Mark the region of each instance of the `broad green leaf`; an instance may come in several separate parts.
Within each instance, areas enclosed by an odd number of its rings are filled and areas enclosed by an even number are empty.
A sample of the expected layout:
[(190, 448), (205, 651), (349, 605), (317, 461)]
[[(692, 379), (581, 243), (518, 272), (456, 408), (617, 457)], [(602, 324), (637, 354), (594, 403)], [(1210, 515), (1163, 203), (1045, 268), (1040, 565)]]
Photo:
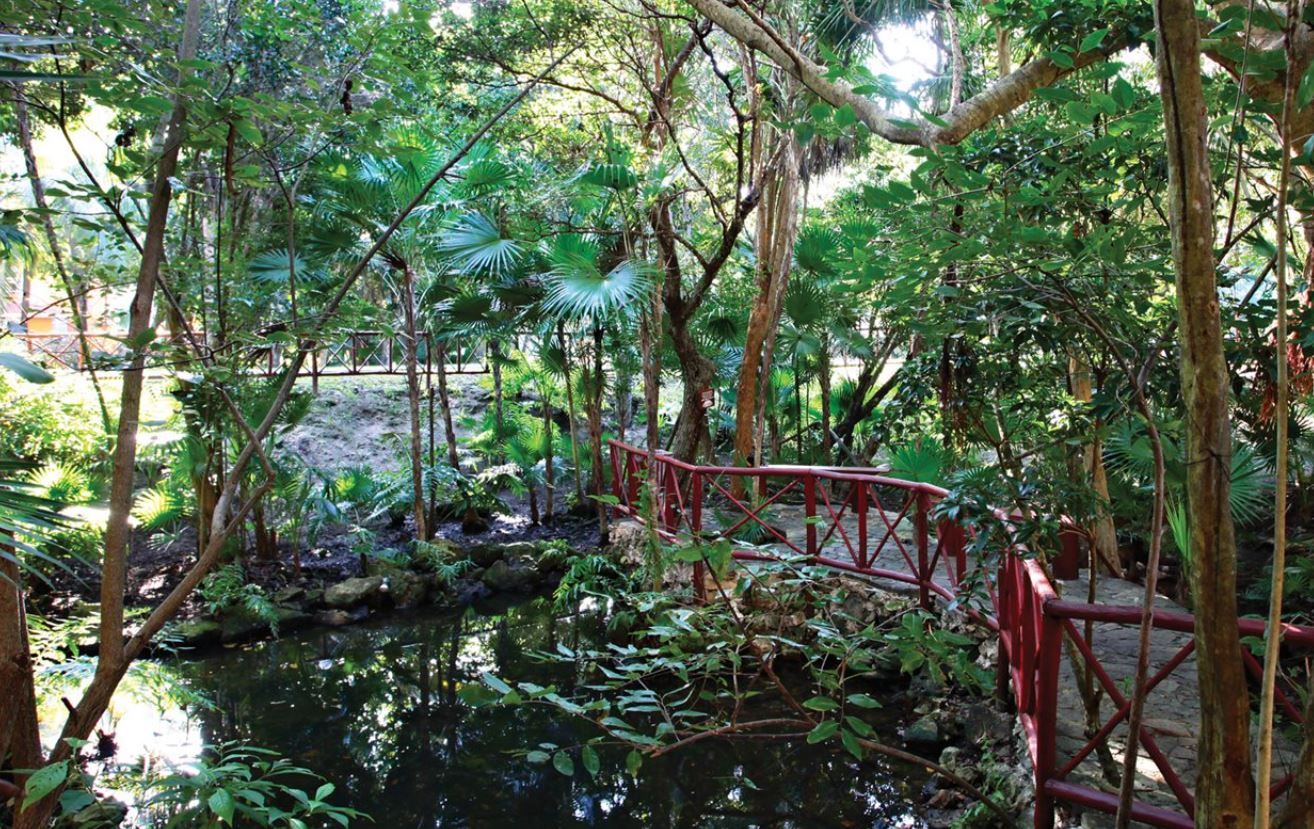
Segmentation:
[(68, 775), (69, 766), (67, 760), (48, 765), (38, 770), (29, 777), (24, 790), (25, 794), (22, 808), (26, 809), (51, 793), (64, 783)]
[(835, 720), (824, 720), (815, 727), (807, 736), (807, 743), (812, 744), (819, 743), (831, 737), (838, 731), (839, 725)]
[(600, 759), (597, 753), (593, 747), (586, 745), (581, 749), (581, 761), (587, 773), (592, 777), (596, 777), (600, 769)]
[(856, 758), (860, 760), (863, 758), (864, 751), (857, 737), (850, 731), (846, 729), (840, 732), (841, 742), (846, 750)]
[(0, 353), (0, 367), (6, 368), (29, 382), (41, 384), (52, 383), (55, 379), (53, 375), (19, 355), (10, 353)]
[(210, 811), (226, 823), (232, 825), (236, 804), (231, 794), (226, 789), (219, 789), (212, 793), (207, 801)]
[(835, 710), (839, 707), (838, 703), (834, 700), (828, 697), (820, 696), (814, 696), (803, 703), (803, 707), (811, 710), (823, 712)]
[(1110, 31), (1107, 27), (1092, 32), (1085, 37), (1080, 43), (1079, 53), (1084, 53), (1099, 48)]
[(558, 751), (552, 758), (553, 767), (560, 773), (568, 777), (573, 776), (575, 769), (573, 760), (566, 751)]
[(882, 707), (881, 703), (877, 700), (869, 695), (864, 693), (855, 693), (847, 696), (846, 700), (847, 704), (861, 708), (872, 709)]
[(495, 691), (501, 694), (506, 694), (511, 693), (513, 689), (503, 681), (497, 677), (489, 673), (485, 672), (480, 676), (483, 682)]

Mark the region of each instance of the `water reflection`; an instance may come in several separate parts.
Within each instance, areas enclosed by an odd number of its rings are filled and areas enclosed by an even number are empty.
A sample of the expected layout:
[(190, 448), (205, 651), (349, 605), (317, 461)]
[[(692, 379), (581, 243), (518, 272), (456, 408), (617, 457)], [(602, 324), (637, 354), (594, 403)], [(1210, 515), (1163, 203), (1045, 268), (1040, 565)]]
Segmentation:
[(380, 827), (696, 827), (914, 827), (924, 825), (910, 805), (925, 779), (918, 771), (873, 761), (862, 763), (826, 747), (711, 742), (646, 763), (638, 782), (624, 773), (621, 750), (603, 751), (602, 772), (593, 780), (581, 768), (571, 780), (547, 766), (532, 765), (514, 752), (543, 741), (570, 746), (597, 734), (589, 725), (551, 710), (526, 706), (471, 709), (459, 702), (457, 690), (487, 670), (505, 678), (570, 689), (580, 682), (572, 665), (532, 661), (530, 652), (597, 640), (603, 634), (600, 618), (559, 619), (539, 600), (492, 615), (408, 616), (350, 628), (314, 631), (176, 666), (185, 683), (214, 700), (214, 709), (196, 713), (205, 742), (241, 739), (279, 751), (335, 781), (346, 804), (369, 813)]

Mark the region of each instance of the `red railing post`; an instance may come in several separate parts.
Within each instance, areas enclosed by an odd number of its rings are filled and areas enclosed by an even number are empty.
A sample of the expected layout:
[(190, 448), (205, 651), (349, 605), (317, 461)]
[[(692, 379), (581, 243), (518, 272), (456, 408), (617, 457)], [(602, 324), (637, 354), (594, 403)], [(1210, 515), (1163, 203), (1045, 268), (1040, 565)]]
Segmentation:
[[(1059, 620), (1050, 614), (1043, 598), (1033, 594), (1033, 599), (1039, 604), (1040, 616), (1036, 686), (1034, 705), (1036, 734), (1036, 756), (1034, 761), (1035, 781), (1035, 802), (1034, 823), (1035, 829), (1051, 829), (1054, 825), (1054, 800), (1046, 789), (1047, 781), (1055, 771), (1056, 755), (1056, 725), (1058, 701), (1058, 681), (1062, 635)], [(1028, 587), (1034, 592), (1035, 586), (1028, 581)]]
[(869, 566), (869, 556), (867, 526), (867, 504), (868, 500), (867, 485), (866, 481), (859, 481), (857, 485), (856, 498), (857, 530), (859, 546), (859, 566), (865, 568)]
[(623, 488), (623, 479), (619, 459), (619, 449), (615, 444), (609, 442), (608, 447), (613, 480), (612, 482), (613, 494), (617, 498), (618, 504), (625, 504), (625, 494)]
[(674, 466), (670, 464), (661, 464), (663, 470), (662, 475), (663, 487), (661, 516), (662, 528), (668, 532), (673, 532), (676, 527), (675, 511), (677, 498), (675, 490), (678, 485)]
[(1070, 525), (1061, 525), (1059, 533), (1060, 554), (1053, 563), (1053, 573), (1057, 578), (1066, 580), (1078, 578), (1081, 558), (1080, 551), (1080, 545), (1081, 533), (1074, 527)]
[(699, 537), (701, 532), (702, 518), (703, 483), (702, 473), (695, 470), (691, 474), (690, 515), (690, 528), (695, 538)]
[(810, 557), (814, 557), (818, 554), (817, 543), (816, 518), (817, 517), (816, 478), (811, 472), (805, 472), (804, 477), (805, 507), (805, 522), (806, 554)]
[[(703, 493), (703, 482), (701, 473), (696, 470), (691, 473), (690, 504), (690, 527), (695, 543), (701, 543), (702, 503)], [(701, 602), (706, 600), (706, 568), (701, 560), (694, 565), (693, 572), (693, 584), (695, 595)]]
[(931, 575), (928, 571), (929, 553), (929, 542), (928, 515), (930, 507), (930, 499), (925, 493), (917, 492), (916, 497), (915, 528), (917, 545), (918, 569), (917, 575), (920, 606), (924, 609), (931, 610), (931, 603), (928, 584)]

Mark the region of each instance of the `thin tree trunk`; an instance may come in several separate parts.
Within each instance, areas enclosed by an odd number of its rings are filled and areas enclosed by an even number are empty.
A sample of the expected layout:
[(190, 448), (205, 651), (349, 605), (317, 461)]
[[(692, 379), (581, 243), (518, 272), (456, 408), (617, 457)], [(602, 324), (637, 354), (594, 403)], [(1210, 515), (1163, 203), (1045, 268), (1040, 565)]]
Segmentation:
[[(80, 366), (87, 371), (96, 397), (104, 431), (108, 435), (113, 426), (95, 367), (87, 337), (87, 326), (84, 302), (68, 271), (54, 226), (43, 182), (40, 176), (35, 155), (26, 100), (17, 84), (10, 83), (14, 106), (16, 125), (35, 207), (41, 212), (41, 224), (49, 246), (53, 263), (65, 293), (78, 338)], [(30, 295), (30, 282), (25, 277), (24, 308)]]
[(583, 504), (585, 499), (581, 471), (580, 458), (577, 439), (576, 418), (576, 409), (572, 384), (571, 359), (570, 351), (564, 329), (564, 324), (559, 322), (557, 328), (558, 343), (563, 355), (563, 365), (567, 403), (568, 424), (572, 458), (574, 465), (574, 480), (578, 504)]
[(437, 369), (439, 407), (443, 422), (445, 439), (447, 446), (447, 459), (450, 466), (455, 470), (460, 470), (460, 463), (453, 420), (448, 387), (446, 369), (446, 343), (440, 341), (435, 350), (435, 357)]
[(550, 387), (550, 378), (545, 377), (540, 384), (543, 427), (544, 433), (544, 461), (545, 465), (544, 474), (544, 514), (545, 522), (549, 525), (553, 524), (555, 485), (553, 434), (552, 405), (548, 391)]
[[(1283, 595), (1285, 577), (1287, 490), (1288, 486), (1289, 372), (1287, 308), (1288, 300), (1287, 271), (1288, 190), (1290, 185), (1292, 129), (1291, 120), (1297, 81), (1292, 67), (1285, 74), (1283, 102), (1279, 127), (1281, 157), (1276, 214), (1277, 218), (1275, 359), (1276, 363), (1275, 438), (1274, 542), (1268, 619), (1266, 629), (1256, 768), (1255, 829), (1269, 829), (1270, 785), (1272, 775), (1273, 727), (1277, 668), (1280, 657)], [(1288, 0), (1284, 43), (1288, 68), (1295, 66), (1295, 28), (1304, 4), (1298, 0)]]
[(1198, 826), (1238, 829), (1253, 824), (1253, 808), (1249, 730), (1249, 701), (1238, 634), (1235, 532), (1229, 507), (1231, 444), (1229, 416), (1229, 377), (1224, 355), (1214, 261), (1212, 199), (1207, 141), (1207, 117), (1201, 76), (1199, 26), (1193, 0), (1156, 0), (1157, 57), (1167, 136), (1168, 201), (1176, 277), (1181, 349), (1181, 372), (1186, 411), (1187, 452), (1186, 463), (1196, 640), (1201, 722), (1199, 731), (1195, 818)]
[[(123, 374), (117, 439), (114, 450), (104, 554), (101, 569), (99, 652), (95, 674), (77, 714), (96, 713), (90, 722), (80, 722), (73, 736), (84, 737), (105, 707), (131, 661), (124, 648), (124, 603), (136, 452), (136, 442), (144, 375), (144, 354), (139, 350)], [(153, 296), (163, 253), (174, 176), (181, 147), (185, 107), (181, 94), (175, 98), (166, 133), (163, 151), (157, 163), (135, 294), (130, 309), (129, 342), (140, 343), (152, 317)], [(195, 57), (199, 31), (201, 0), (189, 0), (185, 15), (181, 45), (179, 50), (180, 74), (185, 80), (187, 62)], [(46, 825), (56, 803), (52, 794), (17, 815), (15, 829), (34, 829)], [(55, 756), (67, 750), (63, 741), (55, 747)], [(81, 718), (72, 714), (65, 732)]]
[(403, 284), (402, 299), (406, 339), (405, 364), (410, 432), (410, 453), (416, 540), (427, 541), (430, 537), (425, 505), (422, 430), (420, 411), (420, 388), (418, 370), (418, 355), (419, 341), (416, 326), (414, 281), (412, 271), (408, 264), (403, 264), (401, 269), (403, 274)]
[[(1097, 557), (1116, 577), (1123, 578), (1123, 570), (1118, 553), (1116, 531), (1112, 516), (1105, 505), (1110, 503), (1107, 477), (1102, 458), (1101, 443), (1098, 437), (1093, 437), (1090, 443), (1083, 448), (1082, 457), (1083, 466), (1091, 487), (1100, 501), (1100, 513), (1090, 522), (1089, 529), (1092, 546)], [(1093, 398), (1092, 368), (1082, 359), (1074, 354), (1069, 360), (1069, 374), (1073, 397), (1080, 402), (1089, 403)], [(1096, 576), (1092, 570), (1091, 580)]]
[(502, 366), (502, 356), (500, 342), (495, 338), (488, 342), (489, 361), (493, 379), (494, 391), (494, 419), (498, 438), (496, 454), (499, 460), (505, 457), (505, 453), (501, 448), (505, 433)]
[(605, 386), (605, 378), (603, 364), (603, 332), (600, 326), (595, 325), (593, 336), (593, 365), (591, 381), (588, 385), (590, 396), (588, 411), (588, 418), (592, 459), (592, 491), (599, 498), (595, 501), (596, 513), (598, 518), (600, 538), (606, 543), (607, 533), (607, 506), (599, 499), (604, 495), (605, 471), (602, 456), (602, 404)]
[[(794, 244), (797, 237), (799, 205), (799, 168), (796, 139), (790, 132), (778, 134), (777, 141), (787, 142), (781, 163), (765, 190), (765, 205), (759, 215), (761, 221), (756, 242), (757, 251), (758, 289), (750, 314), (743, 358), (736, 389), (734, 460), (736, 464), (761, 463), (761, 422), (765, 401), (761, 399), (767, 387), (774, 344), (784, 294), (787, 289)], [(742, 479), (734, 478), (735, 482), (742, 485)]]
[[(1134, 793), (1139, 742), (1149, 675), (1150, 639), (1153, 628), (1153, 616), (1163, 532), (1165, 497), (1165, 467), (1162, 442), (1143, 388), (1132, 376), (1129, 381), (1136, 384), (1134, 392), (1139, 410), (1145, 421), (1153, 458), (1154, 472), (1154, 487), (1150, 537), (1150, 548), (1147, 563), (1138, 636), (1138, 653), (1127, 721), (1128, 734), (1125, 749), (1118, 810), (1115, 816), (1115, 829), (1126, 829), (1130, 825), (1132, 800)], [(1092, 572), (1090, 576), (1092, 583), (1096, 575)]]
[[(303, 339), (265, 415), (254, 430), (244, 424), (249, 439), (233, 463), (220, 498), (209, 544), (201, 557), (151, 613), (128, 642), (119, 646), (120, 659), (108, 660), (102, 643), (97, 670), (78, 705), (72, 710), (51, 753), (50, 761), (68, 759), (74, 752), (68, 738), (86, 739), (105, 710), (132, 660), (137, 658), (178, 611), (217, 561), (226, 540), (242, 525), (255, 502), (248, 499), (229, 516), (230, 506), (252, 458), (259, 454), (271, 478), (257, 488), (256, 500), (272, 487), (272, 473), (261, 445), (273, 429), (292, 392), (300, 368), (316, 345), (314, 337), (318, 337), (379, 251), (440, 180), (457, 164), (498, 121), (519, 104), (543, 78), (575, 50), (568, 50), (481, 125), (418, 192), (350, 270), (321, 312), (320, 319), (308, 337)], [(37, 829), (47, 824), (61, 789), (57, 789), (21, 814), (17, 829)], [(194, 55), (200, 8), (199, 0), (188, 1), (181, 59)], [(143, 256), (153, 248), (150, 234), (155, 225), (149, 222)], [(173, 120), (180, 120), (182, 102), (177, 100)], [(120, 594), (118, 642), (122, 643)], [(13, 716), (4, 708), (0, 708), (0, 715)], [(165, 145), (176, 147), (176, 141)]]
[(832, 442), (830, 408), (831, 376), (830, 354), (829, 356), (830, 339), (828, 335), (823, 335), (821, 339), (821, 348), (818, 358), (818, 375), (820, 402), (822, 438), (821, 442), (822, 462), (824, 466), (832, 463)]

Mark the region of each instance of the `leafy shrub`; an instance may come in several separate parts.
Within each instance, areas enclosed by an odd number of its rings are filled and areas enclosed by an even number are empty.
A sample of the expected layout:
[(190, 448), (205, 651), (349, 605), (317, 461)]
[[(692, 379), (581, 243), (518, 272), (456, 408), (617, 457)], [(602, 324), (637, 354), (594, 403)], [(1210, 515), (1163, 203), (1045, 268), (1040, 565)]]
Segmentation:
[(47, 389), (35, 390), (28, 384), (12, 384), (6, 372), (0, 372), (0, 422), (6, 425), (0, 432), (0, 456), (44, 462), (51, 461), (77, 468), (90, 468), (107, 459), (110, 445), (92, 401), (62, 388), (56, 393)]
[(99, 525), (87, 522), (77, 522), (54, 530), (44, 542), (43, 548), (51, 557), (75, 569), (77, 565), (93, 565), (100, 561), (104, 547), (104, 527)]
[(235, 610), (242, 610), (269, 624), (273, 633), (277, 634), (277, 610), (260, 586), (247, 581), (245, 572), (239, 562), (231, 562), (207, 576), (197, 589), (198, 594), (210, 614), (216, 615)]
[(148, 808), (166, 818), (163, 826), (208, 829), (238, 825), (262, 827), (302, 827), (325, 824), (327, 819), (343, 827), (349, 826), (351, 820), (365, 816), (356, 810), (332, 805), (326, 801), (335, 791), (334, 784), (326, 782), (318, 786), (313, 795), (294, 784), (304, 777), (322, 778), (271, 751), (238, 743), (228, 743), (217, 747), (213, 756), (204, 758), (194, 774), (174, 774), (154, 782), (151, 788), (155, 793), (148, 802)]

